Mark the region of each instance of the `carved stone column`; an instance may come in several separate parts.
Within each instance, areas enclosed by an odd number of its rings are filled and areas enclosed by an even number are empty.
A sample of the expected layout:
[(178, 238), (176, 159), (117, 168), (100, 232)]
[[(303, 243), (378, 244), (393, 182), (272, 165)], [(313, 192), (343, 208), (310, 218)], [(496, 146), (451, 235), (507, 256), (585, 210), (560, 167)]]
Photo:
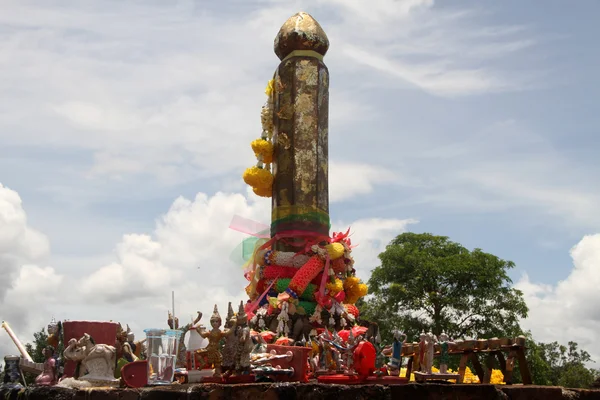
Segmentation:
[[(329, 236), (328, 160), (328, 104), (329, 72), (322, 59), (329, 47), (328, 38), (318, 22), (308, 14), (301, 12), (286, 20), (275, 39), (274, 49), (281, 62), (275, 73), (274, 80), (274, 146), (272, 212), (271, 235), (289, 231), (313, 232), (318, 235)], [(287, 245), (281, 241), (276, 244), (276, 249), (292, 251), (288, 238)]]

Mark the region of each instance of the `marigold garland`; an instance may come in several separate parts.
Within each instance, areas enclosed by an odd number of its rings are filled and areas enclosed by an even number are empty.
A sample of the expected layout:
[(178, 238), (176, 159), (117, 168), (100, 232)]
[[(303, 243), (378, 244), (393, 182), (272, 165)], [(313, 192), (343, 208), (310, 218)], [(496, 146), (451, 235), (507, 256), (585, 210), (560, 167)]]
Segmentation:
[(265, 188), (253, 187), (253, 192), (257, 195), (261, 197), (267, 197), (267, 198), (272, 196), (272, 188)]
[(366, 296), (368, 292), (368, 288), (366, 284), (360, 282), (359, 278), (355, 276), (351, 276), (345, 279), (343, 286), (346, 295), (345, 302), (348, 304), (354, 304), (362, 297)]
[(254, 193), (262, 197), (272, 197), (272, 192), (273, 176), (271, 172), (271, 164), (273, 161), (273, 145), (272, 141), (273, 131), (273, 108), (274, 80), (270, 80), (265, 90), (268, 100), (261, 110), (261, 123), (263, 131), (260, 139), (255, 140), (250, 144), (258, 161), (256, 166), (246, 169), (243, 175), (244, 181), (253, 188)]
[(273, 181), (273, 176), (270, 171), (263, 168), (256, 166), (252, 166), (254, 167), (247, 168), (243, 175), (243, 178), (246, 183), (254, 188), (265, 189), (271, 190)]
[(264, 163), (268, 164), (272, 163), (273, 157), (273, 144), (267, 140), (260, 138), (262, 139), (257, 139), (252, 142), (251, 146), (257, 158)]
[(326, 287), (332, 295), (335, 295), (340, 292), (344, 290), (343, 283), (340, 279), (336, 278), (335, 277), (334, 282), (330, 282), (326, 284)]

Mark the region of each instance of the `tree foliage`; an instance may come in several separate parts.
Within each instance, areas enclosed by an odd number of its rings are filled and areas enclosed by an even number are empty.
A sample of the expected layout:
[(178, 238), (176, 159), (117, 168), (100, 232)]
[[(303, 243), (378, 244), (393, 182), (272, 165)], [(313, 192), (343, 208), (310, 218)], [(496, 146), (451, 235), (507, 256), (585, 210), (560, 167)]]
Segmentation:
[(470, 336), (490, 337), (516, 334), (520, 332), (518, 320), (527, 316), (527, 308), (521, 292), (511, 287), (512, 282), (506, 273), (515, 264), (478, 249), (471, 251), (443, 236), (437, 236), (427, 233), (403, 233), (395, 238), (379, 256), (381, 265), (373, 270), (369, 283), (371, 295), (363, 312), (367, 317), (379, 321), (382, 333), (387, 336), (392, 329), (404, 329), (411, 339), (423, 330), (429, 330), (438, 335), (443, 331), (455, 338)]
[(34, 338), (33, 343), (26, 343), (25, 347), (27, 351), (32, 358), (34, 362), (38, 363), (42, 363), (45, 361), (44, 350), (48, 344), (47, 343), (48, 336), (43, 327), (41, 330), (33, 334)]
[(532, 376), (533, 384), (559, 386), (573, 388), (589, 388), (600, 375), (599, 371), (587, 367), (586, 364), (593, 362), (589, 353), (585, 350), (581, 350), (576, 342), (569, 341), (567, 346), (562, 345), (557, 342), (545, 343), (534, 341), (530, 333), (527, 333), (528, 339), (526, 344), (527, 350), (527, 360)]

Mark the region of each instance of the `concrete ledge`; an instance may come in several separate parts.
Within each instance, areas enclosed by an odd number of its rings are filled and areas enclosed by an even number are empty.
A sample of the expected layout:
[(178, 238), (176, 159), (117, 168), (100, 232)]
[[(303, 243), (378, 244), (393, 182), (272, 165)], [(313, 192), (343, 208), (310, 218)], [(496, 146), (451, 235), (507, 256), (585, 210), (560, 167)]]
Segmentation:
[(284, 400), (296, 400), (331, 399), (336, 400), (367, 399), (372, 400), (411, 399), (444, 400), (449, 399), (524, 400), (600, 400), (600, 390), (566, 389), (558, 387), (534, 386), (500, 386), (481, 384), (457, 385), (432, 383), (428, 384), (412, 383), (398, 386), (366, 385), (347, 386), (341, 385), (282, 383), (264, 383), (262, 384), (230, 385), (177, 385), (136, 389), (103, 389), (81, 390), (52, 387), (34, 387), (18, 390), (0, 386), (0, 399), (13, 400), (166, 400), (199, 400), (203, 399), (214, 400), (228, 399), (235, 400)]

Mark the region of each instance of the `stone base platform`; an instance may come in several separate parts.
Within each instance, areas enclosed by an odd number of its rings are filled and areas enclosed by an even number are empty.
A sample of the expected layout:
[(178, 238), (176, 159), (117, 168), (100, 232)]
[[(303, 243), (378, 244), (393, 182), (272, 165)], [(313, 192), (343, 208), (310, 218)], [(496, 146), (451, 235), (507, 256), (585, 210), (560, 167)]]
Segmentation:
[(18, 390), (0, 386), (0, 398), (10, 400), (133, 400), (141, 399), (150, 400), (198, 400), (202, 399), (217, 400), (223, 399), (242, 400), (256, 400), (260, 399), (275, 400), (283, 399), (287, 400), (336, 399), (367, 399), (371, 400), (412, 399), (444, 400), (448, 399), (523, 400), (600, 400), (600, 390), (566, 389), (558, 387), (528, 386), (512, 386), (481, 384), (439, 384), (435, 383), (425, 384), (411, 383), (404, 385), (389, 386), (377, 385), (340, 385), (281, 383), (275, 384), (269, 383), (255, 384), (226, 385), (210, 384), (177, 385), (136, 389), (118, 389), (104, 388), (80, 390), (54, 387), (34, 387)]

